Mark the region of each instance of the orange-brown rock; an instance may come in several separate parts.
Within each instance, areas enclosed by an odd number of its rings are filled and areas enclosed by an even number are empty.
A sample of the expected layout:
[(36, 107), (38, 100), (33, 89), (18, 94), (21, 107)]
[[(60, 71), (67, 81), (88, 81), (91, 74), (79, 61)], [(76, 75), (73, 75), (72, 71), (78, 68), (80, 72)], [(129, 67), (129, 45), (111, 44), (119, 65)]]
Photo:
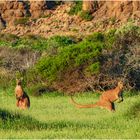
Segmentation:
[(14, 0), (16, 1), (2, 1), (0, 4), (0, 12), (2, 16), (2, 17), (7, 23), (11, 23), (14, 19), (18, 19), (18, 18), (26, 16), (27, 10), (29, 9), (26, 9), (26, 5), (24, 1), (20, 1)]
[(45, 0), (43, 1), (30, 1), (30, 12), (32, 17), (34, 18), (38, 18), (42, 16), (47, 7), (47, 4)]

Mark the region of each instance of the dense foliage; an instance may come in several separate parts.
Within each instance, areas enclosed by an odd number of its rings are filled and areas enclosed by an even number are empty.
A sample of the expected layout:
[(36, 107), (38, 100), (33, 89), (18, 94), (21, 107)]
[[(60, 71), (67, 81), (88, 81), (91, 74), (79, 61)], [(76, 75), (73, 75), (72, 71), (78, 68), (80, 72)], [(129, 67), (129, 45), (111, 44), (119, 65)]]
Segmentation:
[(74, 40), (72, 38), (63, 36), (54, 36), (50, 38), (47, 39), (36, 35), (29, 35), (21, 37), (15, 36), (17, 35), (9, 34), (0, 34), (0, 46), (9, 46), (16, 49), (17, 48), (28, 48), (39, 51), (43, 51), (47, 49), (61, 47), (59, 46), (64, 46), (74, 43)]
[(36, 67), (40, 74), (50, 80), (55, 80), (58, 76), (59, 78), (60, 74), (69, 69), (73, 69), (79, 67), (84, 71), (85, 69), (91, 73), (95, 73), (99, 72), (100, 64), (99, 60), (103, 51), (101, 50), (109, 47), (105, 44), (109, 44), (107, 39), (106, 38), (107, 34), (97, 33), (95, 33), (86, 38), (82, 41), (76, 44), (66, 46), (66, 47), (59, 49), (58, 47), (58, 51), (57, 55), (51, 55), (43, 56), (36, 65)]
[[(74, 79), (73, 75), (76, 70), (81, 76), (81, 73), (86, 77), (90, 78), (93, 85), (97, 85), (97, 83), (102, 87), (107, 88), (107, 85), (112, 85), (119, 80), (123, 80), (127, 83), (126, 86), (129, 89), (133, 88), (138, 90), (140, 86), (139, 83), (140, 72), (139, 61), (140, 27), (129, 23), (117, 29), (110, 30), (106, 32), (96, 32), (90, 35), (84, 37), (78, 38), (71, 36), (72, 37), (60, 36), (54, 36), (47, 39), (39, 36), (31, 35), (20, 37), (13, 35), (9, 34), (5, 34), (0, 36), (0, 63), (1, 73), (0, 75), (1, 79), (8, 79), (4, 82), (1, 82), (4, 88), (9, 78), (4, 78), (5, 72), (12, 79), (17, 71), (21, 72), (23, 76), (27, 80), (27, 84), (36, 84), (44, 82), (50, 83), (54, 81), (56, 82), (62, 81), (68, 77), (68, 73), (72, 73), (70, 76)], [(10, 47), (4, 47), (8, 45)], [(88, 88), (87, 86), (83, 88)]]

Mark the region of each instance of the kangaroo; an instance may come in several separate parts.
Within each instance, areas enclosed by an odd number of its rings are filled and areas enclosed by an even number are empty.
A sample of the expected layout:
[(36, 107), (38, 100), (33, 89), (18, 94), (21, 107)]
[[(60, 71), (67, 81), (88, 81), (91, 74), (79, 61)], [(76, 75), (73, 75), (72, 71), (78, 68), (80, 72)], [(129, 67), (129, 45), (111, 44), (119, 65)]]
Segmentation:
[(24, 90), (23, 91), (21, 79), (16, 79), (16, 84), (17, 82), (15, 89), (15, 91), (16, 101), (17, 99), (16, 103), (17, 107), (19, 107), (21, 109), (26, 109), (30, 107), (30, 101), (29, 97)]
[(118, 82), (118, 84), (116, 88), (105, 91), (101, 93), (100, 91), (100, 95), (101, 94), (99, 101), (97, 103), (93, 104), (82, 105), (75, 102), (72, 96), (71, 95), (71, 100), (74, 105), (78, 108), (91, 108), (98, 107), (96, 106), (102, 107), (111, 111), (115, 111), (115, 107), (114, 103), (116, 100), (120, 100), (118, 101), (121, 102), (123, 101), (123, 96), (122, 92), (123, 88), (123, 84), (122, 82)]

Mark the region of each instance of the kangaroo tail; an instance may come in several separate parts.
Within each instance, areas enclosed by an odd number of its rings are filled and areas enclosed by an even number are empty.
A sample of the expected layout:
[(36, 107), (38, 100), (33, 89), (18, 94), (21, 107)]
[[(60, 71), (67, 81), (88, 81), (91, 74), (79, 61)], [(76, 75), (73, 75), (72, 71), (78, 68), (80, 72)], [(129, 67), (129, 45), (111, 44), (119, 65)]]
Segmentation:
[(74, 105), (78, 108), (93, 108), (97, 106), (99, 105), (97, 103), (93, 104), (90, 104), (84, 105), (76, 103), (72, 96), (71, 95), (71, 100)]

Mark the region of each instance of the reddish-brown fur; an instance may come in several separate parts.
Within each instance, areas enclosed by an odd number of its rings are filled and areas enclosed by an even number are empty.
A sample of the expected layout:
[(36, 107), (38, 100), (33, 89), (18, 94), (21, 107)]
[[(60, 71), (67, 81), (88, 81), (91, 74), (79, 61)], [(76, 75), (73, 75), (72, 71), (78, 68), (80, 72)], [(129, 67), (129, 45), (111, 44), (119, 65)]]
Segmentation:
[(15, 89), (15, 93), (16, 99), (17, 100), (16, 103), (17, 107), (19, 107), (21, 109), (26, 109), (30, 107), (30, 101), (29, 97), (24, 91), (22, 87), (21, 80), (17, 79), (17, 84)]
[(74, 105), (78, 108), (90, 108), (97, 107), (97, 106), (105, 108), (111, 111), (115, 111), (115, 109), (114, 102), (119, 99), (122, 99), (119, 101), (123, 101), (122, 92), (123, 87), (123, 83), (122, 82), (118, 82), (118, 84), (116, 88), (102, 92), (102, 93), (98, 102), (94, 104), (81, 105), (81, 104), (76, 103), (72, 97), (71, 95), (71, 100)]

